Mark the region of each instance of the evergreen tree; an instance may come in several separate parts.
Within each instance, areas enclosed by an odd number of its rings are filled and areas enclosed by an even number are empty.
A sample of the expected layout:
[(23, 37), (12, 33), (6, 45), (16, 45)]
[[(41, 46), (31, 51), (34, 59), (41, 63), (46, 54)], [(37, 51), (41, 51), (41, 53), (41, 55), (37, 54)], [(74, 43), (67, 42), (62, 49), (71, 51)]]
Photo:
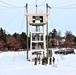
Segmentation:
[(26, 48), (27, 46), (27, 37), (26, 33), (22, 32), (20, 35), (20, 43), (22, 46), (22, 48)]
[(1, 28), (0, 29), (0, 41), (3, 40), (6, 44), (6, 31)]

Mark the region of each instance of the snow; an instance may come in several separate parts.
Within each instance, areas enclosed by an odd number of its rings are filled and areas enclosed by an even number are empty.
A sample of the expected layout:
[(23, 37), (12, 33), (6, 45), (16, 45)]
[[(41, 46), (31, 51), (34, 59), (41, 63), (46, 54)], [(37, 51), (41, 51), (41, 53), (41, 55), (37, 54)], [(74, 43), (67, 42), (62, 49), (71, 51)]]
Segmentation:
[(26, 52), (13, 52), (15, 51), (11, 52), (10, 51), (8, 52), (4, 52), (0, 53), (0, 75), (76, 75), (76, 54), (62, 55), (55, 55), (54, 53), (54, 56), (56, 60), (55, 64), (53, 65), (48, 65), (50, 64), (44, 65), (36, 63), (38, 64), (36, 65), (34, 65), (34, 62), (27, 61), (26, 58)]

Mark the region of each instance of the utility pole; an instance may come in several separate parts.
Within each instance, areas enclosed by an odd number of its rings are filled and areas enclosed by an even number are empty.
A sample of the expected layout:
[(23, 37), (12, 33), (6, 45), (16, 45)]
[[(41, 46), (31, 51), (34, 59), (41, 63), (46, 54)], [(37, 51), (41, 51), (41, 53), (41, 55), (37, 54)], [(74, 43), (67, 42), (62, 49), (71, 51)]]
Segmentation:
[[(36, 15), (37, 13), (37, 0), (36, 1)], [(36, 31), (38, 28), (38, 26), (36, 26)]]
[[(26, 15), (26, 28), (27, 40), (27, 60), (28, 58), (28, 15)], [(28, 14), (28, 4), (26, 2), (26, 14)]]
[[(37, 0), (36, 1), (36, 15), (37, 13)], [(36, 31), (38, 28), (38, 26), (36, 26)]]
[[(48, 34), (48, 21), (47, 24), (47, 28), (46, 26), (47, 31), (46, 29), (47, 37), (47, 57), (49, 57), (48, 50), (49, 52), (48, 47), (48, 41), (49, 43)], [(47, 20), (48, 18), (48, 8), (50, 8), (51, 10), (51, 8), (48, 4), (47, 2), (46, 4), (46, 8)], [(52, 52), (51, 50), (50, 56), (52, 57)]]
[[(37, 0), (36, 1), (36, 15), (37, 13)], [(36, 26), (36, 31), (38, 31), (39, 27), (40, 26)], [(38, 43), (35, 45), (38, 46)], [(38, 36), (37, 34), (36, 37)]]
[[(46, 46), (47, 50), (47, 58), (48, 56), (48, 21), (46, 27), (47, 31), (46, 29), (47, 37), (47, 48)], [(47, 20), (48, 18), (48, 3), (46, 3), (46, 8)]]
[(36, 1), (36, 15), (37, 13), (37, 0)]

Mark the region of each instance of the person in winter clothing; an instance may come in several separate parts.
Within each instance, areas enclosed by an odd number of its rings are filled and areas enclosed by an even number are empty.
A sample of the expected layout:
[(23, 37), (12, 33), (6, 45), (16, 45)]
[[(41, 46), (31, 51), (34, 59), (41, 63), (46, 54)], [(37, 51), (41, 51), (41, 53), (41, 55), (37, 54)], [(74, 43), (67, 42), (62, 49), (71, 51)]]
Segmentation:
[(53, 57), (53, 65), (55, 62), (55, 57)]
[(49, 62), (50, 66), (52, 63), (52, 58), (50, 57)]
[(37, 58), (35, 56), (35, 64), (33, 65), (37, 65)]

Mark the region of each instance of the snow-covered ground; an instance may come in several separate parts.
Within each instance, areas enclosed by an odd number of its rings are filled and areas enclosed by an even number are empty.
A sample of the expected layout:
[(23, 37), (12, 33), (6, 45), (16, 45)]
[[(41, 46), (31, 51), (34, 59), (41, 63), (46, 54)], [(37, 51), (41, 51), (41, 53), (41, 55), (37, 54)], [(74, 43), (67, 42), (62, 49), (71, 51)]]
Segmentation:
[(26, 53), (24, 52), (4, 52), (0, 53), (0, 75), (76, 75), (76, 54), (64, 55), (65, 56), (61, 55), (54, 55), (56, 59), (55, 65), (56, 63), (57, 67), (53, 67), (53, 65), (48, 65), (50, 64), (45, 65), (39, 64), (37, 62), (37, 66), (33, 64), (35, 63), (34, 62), (30, 62), (26, 60)]

